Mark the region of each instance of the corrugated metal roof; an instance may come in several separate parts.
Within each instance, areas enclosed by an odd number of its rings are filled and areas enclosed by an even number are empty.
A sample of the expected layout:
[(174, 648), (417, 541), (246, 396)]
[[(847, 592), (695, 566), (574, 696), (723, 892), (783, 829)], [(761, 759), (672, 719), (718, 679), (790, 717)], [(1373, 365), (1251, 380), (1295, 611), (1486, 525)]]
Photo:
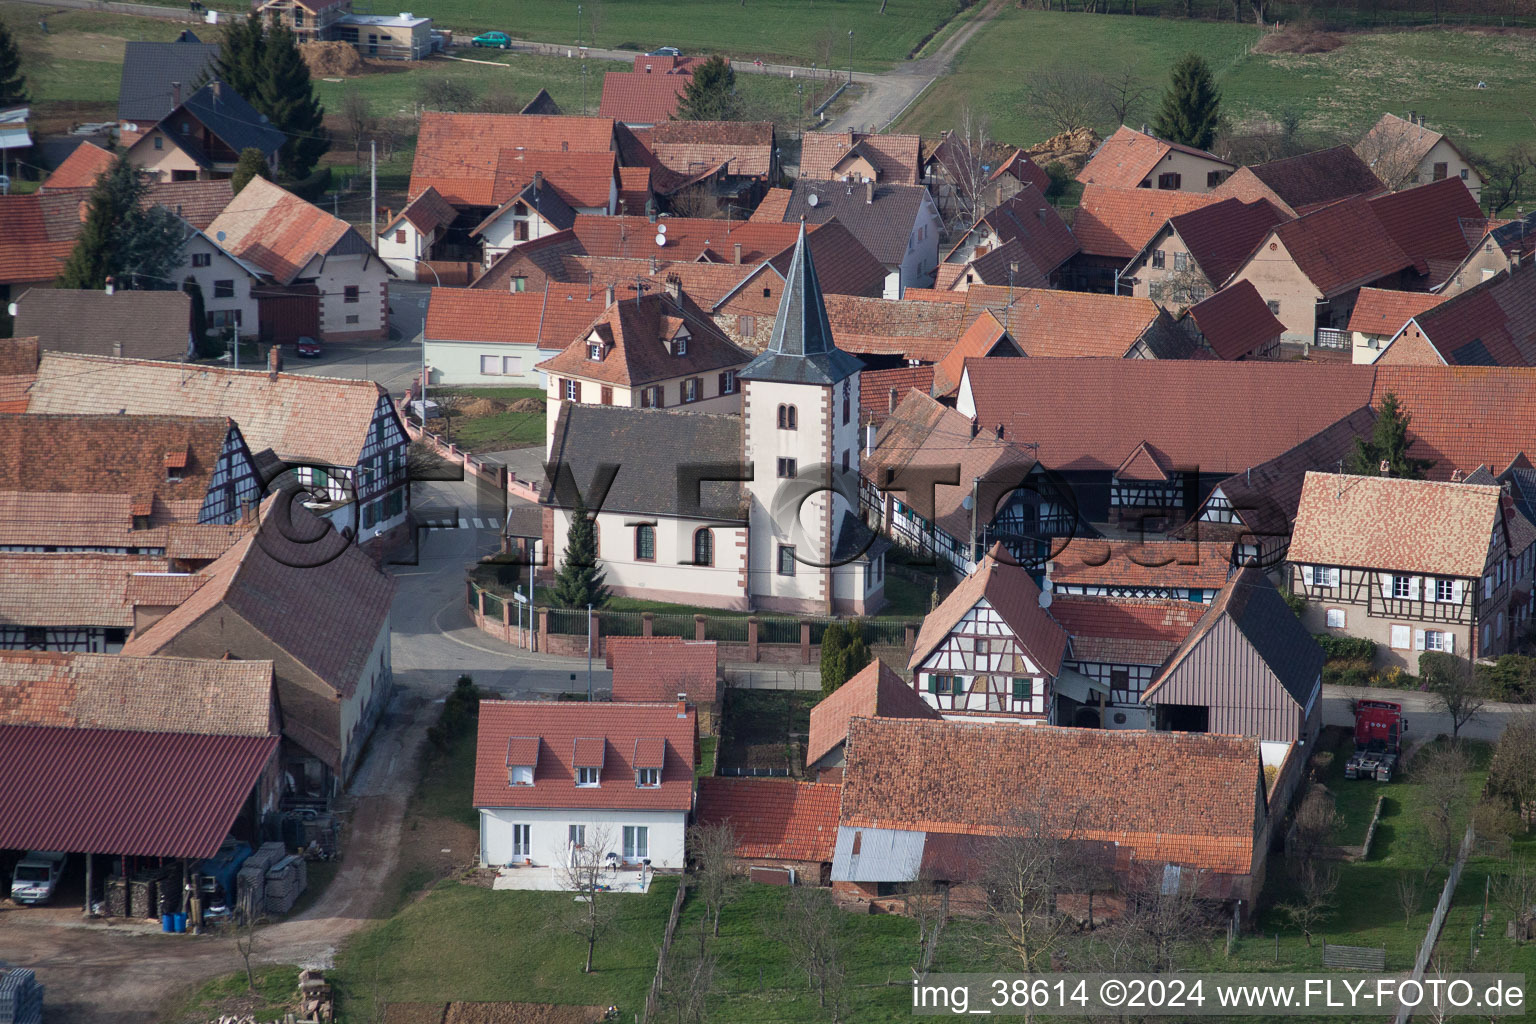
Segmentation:
[(194, 735), (26, 726), (0, 726), (0, 848), (39, 849), (135, 856), (205, 858), (216, 853), (278, 743), (278, 737)]
[(926, 832), (863, 827), (839, 826), (831, 876), (832, 881), (869, 882), (911, 881), (917, 878), (921, 867), (926, 838)]

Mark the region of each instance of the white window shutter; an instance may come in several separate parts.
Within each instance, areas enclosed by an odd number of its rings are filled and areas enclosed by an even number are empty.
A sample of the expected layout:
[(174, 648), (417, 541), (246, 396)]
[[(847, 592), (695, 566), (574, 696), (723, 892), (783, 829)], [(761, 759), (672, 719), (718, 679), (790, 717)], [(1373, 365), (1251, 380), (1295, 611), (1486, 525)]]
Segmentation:
[(1454, 653), (1454, 634), (1449, 631), (1442, 632), (1443, 642), (1443, 648), (1446, 653)]
[(1403, 626), (1392, 626), (1391, 641), (1391, 646), (1396, 649), (1407, 649), (1410, 644), (1410, 634), (1409, 627)]
[(1464, 590), (1462, 581), (1458, 580), (1452, 582), (1452, 599), (1453, 603), (1460, 604), (1463, 600), (1463, 596)]
[(1417, 600), (1421, 598), (1423, 578), (1415, 576), (1410, 578), (1410, 599)]
[(1414, 649), (1420, 651), (1425, 650), (1425, 632), (1422, 630), (1414, 630)]
[(1382, 578), (1382, 584), (1383, 598), (1388, 599), (1393, 599), (1393, 576), (1390, 574), (1384, 574)]
[(1313, 566), (1305, 565), (1302, 568), (1303, 581), (1306, 586), (1310, 587), (1314, 585), (1315, 571)]

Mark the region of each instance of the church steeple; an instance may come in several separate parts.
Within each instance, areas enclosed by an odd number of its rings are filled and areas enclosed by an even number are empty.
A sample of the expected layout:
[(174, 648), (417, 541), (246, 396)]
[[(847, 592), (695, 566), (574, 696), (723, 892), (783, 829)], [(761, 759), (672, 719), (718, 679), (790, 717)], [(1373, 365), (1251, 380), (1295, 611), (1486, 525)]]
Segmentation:
[(778, 309), (769, 347), (738, 374), (740, 379), (824, 385), (834, 384), (861, 370), (862, 365), (858, 359), (836, 347), (826, 313), (821, 289), (806, 241), (805, 225), (802, 221)]

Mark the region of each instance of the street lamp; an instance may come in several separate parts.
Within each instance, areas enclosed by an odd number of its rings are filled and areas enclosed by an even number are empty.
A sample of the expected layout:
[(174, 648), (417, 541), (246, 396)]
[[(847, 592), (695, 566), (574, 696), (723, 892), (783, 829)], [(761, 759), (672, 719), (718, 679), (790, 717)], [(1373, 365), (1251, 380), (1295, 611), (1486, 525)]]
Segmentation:
[(576, 45), (579, 51), (580, 45), (580, 34), (581, 16), (583, 8), (579, 3), (577, 8), (576, 29)]
[[(426, 431), (428, 405), (427, 400), (428, 373), (426, 351), (426, 307), (424, 303), (422, 315), (420, 394), (420, 412), (422, 431)], [(438, 287), (442, 287), (440, 277), (430, 262), (420, 258), (411, 259), (414, 264), (426, 266), (432, 273)]]
[(853, 44), (854, 30), (850, 29), (848, 33), (850, 49), (849, 68), (849, 84), (853, 84)]

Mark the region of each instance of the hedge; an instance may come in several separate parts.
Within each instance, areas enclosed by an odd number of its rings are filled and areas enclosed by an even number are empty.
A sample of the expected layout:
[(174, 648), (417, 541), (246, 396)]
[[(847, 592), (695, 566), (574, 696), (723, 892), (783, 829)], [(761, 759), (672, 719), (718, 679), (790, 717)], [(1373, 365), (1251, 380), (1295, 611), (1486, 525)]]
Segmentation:
[(1376, 647), (1375, 642), (1365, 638), (1324, 634), (1313, 634), (1314, 638), (1324, 653), (1327, 660), (1359, 660), (1369, 662), (1374, 658)]

